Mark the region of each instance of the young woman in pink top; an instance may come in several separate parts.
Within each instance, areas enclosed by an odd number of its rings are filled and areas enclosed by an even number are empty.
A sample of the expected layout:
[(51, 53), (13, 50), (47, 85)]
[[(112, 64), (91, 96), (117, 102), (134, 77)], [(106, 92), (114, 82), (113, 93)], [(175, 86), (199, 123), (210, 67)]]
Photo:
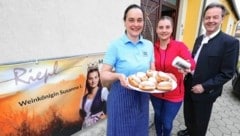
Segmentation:
[[(151, 95), (151, 100), (154, 110), (154, 119), (156, 130), (158, 136), (170, 136), (172, 128), (173, 121), (177, 114), (182, 104), (183, 99), (184, 95), (184, 87), (183, 80), (186, 73), (191, 71), (195, 67), (195, 63), (191, 56), (190, 52), (186, 45), (182, 42), (174, 40), (171, 38), (173, 30), (173, 22), (172, 18), (167, 16), (160, 17), (156, 30), (159, 39), (157, 41), (154, 45), (155, 65), (157, 71), (161, 71), (172, 74), (176, 77), (177, 86), (174, 90), (163, 93), (157, 93)], [(172, 65), (173, 59), (178, 56), (188, 61), (192, 66), (188, 69), (179, 69), (173, 66)]]

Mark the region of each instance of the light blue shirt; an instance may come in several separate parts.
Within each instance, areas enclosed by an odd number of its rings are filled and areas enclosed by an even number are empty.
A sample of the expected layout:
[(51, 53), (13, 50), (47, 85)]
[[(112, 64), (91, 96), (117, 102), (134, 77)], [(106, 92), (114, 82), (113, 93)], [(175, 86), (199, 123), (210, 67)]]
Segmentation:
[(154, 60), (154, 56), (153, 45), (151, 41), (144, 39), (141, 35), (138, 42), (134, 44), (133, 42), (129, 40), (126, 34), (123, 35), (123, 36), (116, 40), (112, 42), (108, 48), (103, 60), (103, 63), (106, 64), (113, 66), (113, 67), (117, 73), (122, 73), (128, 76), (137, 72), (146, 72), (149, 68), (150, 70), (150, 64), (155, 61)]

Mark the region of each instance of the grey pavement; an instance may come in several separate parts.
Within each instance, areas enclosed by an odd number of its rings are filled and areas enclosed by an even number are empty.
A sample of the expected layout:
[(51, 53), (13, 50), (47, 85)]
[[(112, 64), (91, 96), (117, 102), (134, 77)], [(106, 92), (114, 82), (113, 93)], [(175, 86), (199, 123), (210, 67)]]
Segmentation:
[[(213, 106), (212, 116), (211, 117), (209, 125), (207, 135), (205, 136), (240, 136), (240, 99), (235, 96), (232, 92), (232, 89), (231, 80), (224, 85), (224, 88), (222, 96), (217, 99)], [(177, 136), (177, 132), (181, 129), (185, 129), (182, 108), (181, 108), (174, 122), (173, 130), (172, 132), (172, 136)], [(153, 123), (151, 128), (150, 126), (149, 136), (156, 136), (155, 131), (154, 125)]]
[[(222, 96), (218, 98), (214, 104), (211, 119), (209, 124), (208, 131), (206, 136), (240, 136), (240, 99), (236, 97), (236, 96), (232, 94), (232, 88), (231, 81), (230, 81), (224, 85), (224, 88)], [(89, 128), (85, 130), (82, 130), (71, 136), (105, 136), (106, 134), (106, 120), (103, 120), (95, 125), (94, 127)], [(177, 116), (174, 121), (173, 127), (172, 136), (177, 136), (177, 131), (182, 130), (180, 129), (185, 129), (183, 115), (182, 106)], [(152, 107), (151, 105), (149, 110), (150, 114), (149, 131), (149, 136), (156, 136), (155, 129), (153, 121), (153, 115), (154, 113)]]

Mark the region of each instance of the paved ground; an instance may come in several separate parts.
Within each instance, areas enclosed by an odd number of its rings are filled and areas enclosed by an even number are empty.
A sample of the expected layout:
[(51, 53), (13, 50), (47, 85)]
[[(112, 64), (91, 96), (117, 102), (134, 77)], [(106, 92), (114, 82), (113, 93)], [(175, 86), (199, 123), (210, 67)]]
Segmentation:
[[(229, 82), (224, 85), (224, 90), (222, 96), (218, 98), (216, 102), (214, 103), (212, 115), (207, 134), (206, 136), (240, 136), (240, 99), (236, 97), (232, 93), (232, 89), (231, 82)], [(91, 127), (85, 130), (82, 130), (78, 132), (71, 136), (106, 136), (106, 120), (103, 120), (95, 125), (94, 127)], [(172, 136), (177, 136), (177, 131), (181, 129), (185, 129), (183, 118), (183, 113), (182, 108), (181, 108), (174, 122), (174, 127), (172, 132)], [(156, 136), (155, 131), (155, 129), (153, 121), (153, 110), (151, 106), (150, 105), (150, 109), (149, 136)]]
[[(218, 98), (216, 102), (214, 103), (213, 110), (208, 130), (207, 135), (208, 136), (240, 136), (240, 99), (235, 96), (232, 92), (232, 87), (231, 82), (229, 82), (224, 85), (224, 90), (222, 96)], [(178, 130), (183, 129), (185, 129), (183, 118), (183, 113), (182, 108), (181, 108), (174, 122), (174, 126), (172, 134), (172, 136), (176, 136)], [(155, 131), (154, 124), (152, 124), (151, 128), (150, 126), (149, 136), (156, 136)]]

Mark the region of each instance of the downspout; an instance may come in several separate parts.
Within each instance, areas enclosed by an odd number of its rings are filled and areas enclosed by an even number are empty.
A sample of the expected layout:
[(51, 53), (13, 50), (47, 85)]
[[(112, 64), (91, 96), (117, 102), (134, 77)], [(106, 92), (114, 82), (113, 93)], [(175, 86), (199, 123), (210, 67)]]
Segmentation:
[(240, 11), (237, 7), (237, 5), (236, 0), (231, 0), (230, 4), (231, 4), (234, 12), (238, 20), (240, 19), (240, 12), (239, 14)]
[(200, 22), (200, 26), (198, 30), (198, 34), (197, 37), (201, 35), (202, 25), (203, 19), (202, 21), (203, 17), (204, 11), (206, 3), (207, 0), (203, 0), (202, 9), (201, 17)]

